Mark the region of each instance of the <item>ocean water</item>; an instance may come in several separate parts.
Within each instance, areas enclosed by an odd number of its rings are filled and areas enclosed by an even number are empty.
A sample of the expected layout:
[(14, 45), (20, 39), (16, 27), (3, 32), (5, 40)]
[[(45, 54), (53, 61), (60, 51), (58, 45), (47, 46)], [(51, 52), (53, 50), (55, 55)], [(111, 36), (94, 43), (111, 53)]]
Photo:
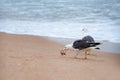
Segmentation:
[[(17, 34), (28, 34), (44, 36), (58, 37), (67, 38), (81, 38), (85, 35), (89, 35), (93, 36), (96, 40), (106, 40), (114, 42), (120, 42), (120, 0), (0, 0), (0, 32), (5, 32)], [(82, 30), (87, 28), (87, 32), (83, 32)]]

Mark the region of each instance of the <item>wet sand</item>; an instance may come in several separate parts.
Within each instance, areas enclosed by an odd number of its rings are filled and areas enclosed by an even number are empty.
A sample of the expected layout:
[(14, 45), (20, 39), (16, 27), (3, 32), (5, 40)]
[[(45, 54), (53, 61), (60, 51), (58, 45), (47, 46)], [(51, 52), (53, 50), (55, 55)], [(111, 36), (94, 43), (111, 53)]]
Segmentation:
[[(120, 43), (111, 42), (107, 40), (104, 40), (100, 41), (96, 40), (96, 42), (100, 42), (102, 44), (97, 47), (101, 48), (97, 51), (105, 52), (108, 52), (113, 53), (120, 54)], [(50, 37), (46, 37), (47, 39), (52, 40), (56, 42), (60, 43), (64, 45), (72, 43), (76, 40), (77, 40), (79, 39), (65, 38), (60, 38)]]

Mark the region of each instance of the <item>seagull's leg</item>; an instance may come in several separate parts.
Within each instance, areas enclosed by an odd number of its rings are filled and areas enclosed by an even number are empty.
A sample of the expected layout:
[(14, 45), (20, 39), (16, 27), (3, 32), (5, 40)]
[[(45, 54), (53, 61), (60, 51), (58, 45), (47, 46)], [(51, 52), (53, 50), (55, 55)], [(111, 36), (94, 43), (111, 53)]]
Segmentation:
[(74, 59), (76, 59), (78, 54), (79, 54), (79, 51), (77, 51), (76, 56), (75, 54)]
[(85, 59), (87, 59), (87, 50), (85, 48)]
[(87, 55), (91, 55), (90, 54), (91, 49), (89, 47), (87, 50)]

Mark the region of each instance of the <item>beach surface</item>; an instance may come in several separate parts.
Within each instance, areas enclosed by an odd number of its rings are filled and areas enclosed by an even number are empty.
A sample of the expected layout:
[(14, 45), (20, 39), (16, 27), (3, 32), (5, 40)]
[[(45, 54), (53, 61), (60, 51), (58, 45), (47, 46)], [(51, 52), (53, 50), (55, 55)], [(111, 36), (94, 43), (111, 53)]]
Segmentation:
[(3, 33), (0, 33), (0, 80), (120, 80), (120, 54), (116, 54), (112, 53), (98, 51), (92, 50), (90, 55), (89, 55), (87, 60), (84, 59), (84, 54), (82, 51), (76, 59), (72, 58), (75, 56), (75, 52), (69, 50), (66, 56), (61, 56), (60, 54), (60, 50), (63, 48), (64, 44), (48, 39), (45, 37), (36, 36), (26, 35), (19, 35)]

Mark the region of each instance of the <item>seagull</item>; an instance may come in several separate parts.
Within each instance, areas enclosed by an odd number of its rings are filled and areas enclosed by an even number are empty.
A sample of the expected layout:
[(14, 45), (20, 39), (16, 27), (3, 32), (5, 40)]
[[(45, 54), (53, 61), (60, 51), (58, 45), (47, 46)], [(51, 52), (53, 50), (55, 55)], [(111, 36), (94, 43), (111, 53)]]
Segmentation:
[[(87, 59), (87, 55), (88, 55), (91, 49), (89, 48), (93, 47), (97, 47), (95, 46), (102, 44), (98, 42), (95, 42), (94, 38), (88, 35), (82, 38), (83, 39), (76, 40), (71, 44), (69, 44), (65, 45), (63, 49), (60, 51), (61, 55), (66, 55), (66, 52), (69, 50), (77, 51), (77, 53), (75, 57), (74, 58), (76, 58), (76, 56), (80, 53), (78, 52), (82, 50), (85, 51), (85, 59)], [(98, 47), (95, 49), (100, 49)]]

